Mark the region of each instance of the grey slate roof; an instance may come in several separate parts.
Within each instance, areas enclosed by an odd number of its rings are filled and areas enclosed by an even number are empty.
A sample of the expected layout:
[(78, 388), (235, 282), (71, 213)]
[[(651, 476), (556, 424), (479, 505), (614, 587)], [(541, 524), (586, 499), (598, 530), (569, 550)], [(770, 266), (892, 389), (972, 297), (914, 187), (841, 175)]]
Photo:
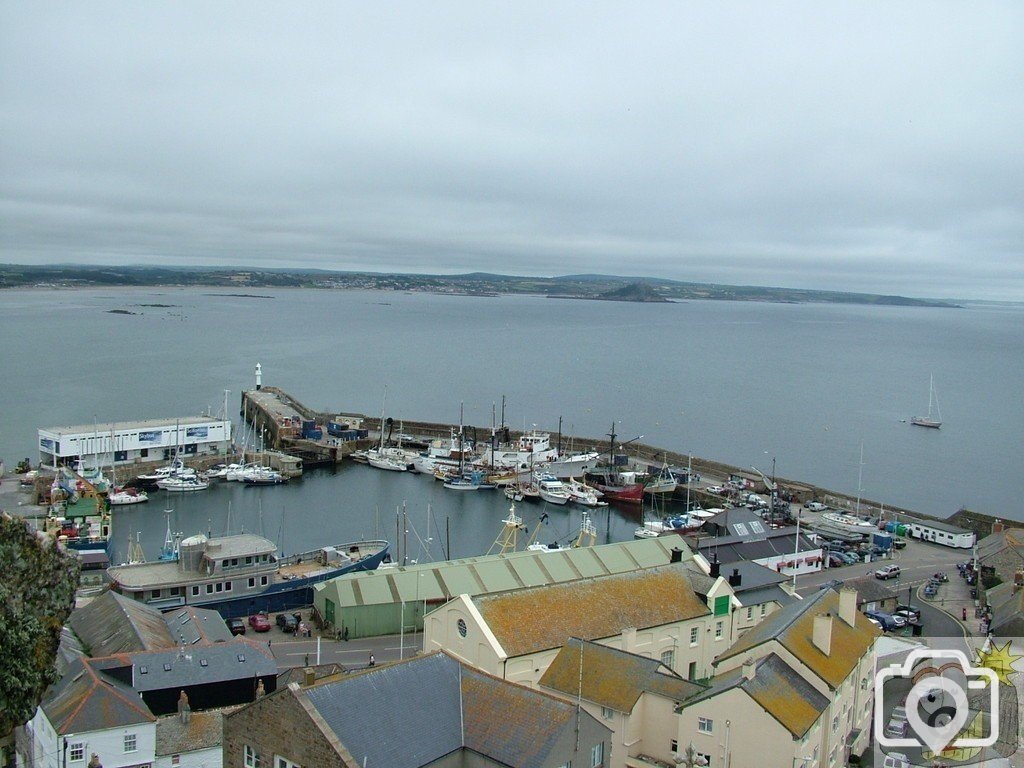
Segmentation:
[(141, 651), (173, 648), (181, 644), (228, 642), (232, 637), (222, 617), (216, 611), (188, 606), (165, 613), (118, 593), (109, 590), (88, 604), (74, 610), (69, 618), (69, 624), (95, 658)]
[(68, 622), (93, 656), (99, 657), (128, 652), (171, 647), (175, 642), (160, 611), (112, 591), (108, 591), (71, 613)]
[(1012, 582), (1006, 582), (986, 591), (986, 599), (991, 607), (993, 615), (990, 630), (993, 634), (1005, 637), (1024, 634), (1024, 589), (1016, 588)]
[[(574, 728), (576, 713), (574, 704), (534, 690), (494, 678), (464, 665), (445, 653), (438, 652), (301, 690), (290, 688), (291, 695), (304, 696), (357, 763), (395, 768), (419, 768), (460, 749), (469, 749), (501, 764), (526, 768), (542, 768), (558, 741)], [(394, 738), (400, 733), (412, 735), (406, 739)], [(598, 724), (589, 714), (581, 715)]]
[(127, 663), (133, 667), (134, 690), (141, 692), (166, 689), (172, 687), (185, 687), (248, 678), (277, 675), (277, 666), (273, 656), (266, 647), (259, 643), (249, 642), (238, 636), (231, 642), (194, 646), (176, 649), (135, 653), (128, 656)]
[(877, 579), (873, 576), (847, 580), (842, 586), (857, 590), (858, 597), (857, 602), (859, 606), (863, 603), (890, 600), (898, 596), (897, 592), (884, 581)]
[(736, 597), (744, 607), (752, 606), (772, 602), (778, 602), (782, 607), (799, 600), (776, 584), (743, 591)]
[(713, 678), (707, 690), (687, 700), (680, 708), (686, 708), (736, 688), (743, 690), (795, 737), (802, 737), (829, 705), (829, 699), (820, 693), (776, 654), (772, 653), (755, 661), (755, 673), (753, 679), (747, 679), (741, 666)]
[(48, 691), (40, 706), (57, 734), (84, 733), (151, 722), (156, 719), (144, 704), (136, 691), (119, 681), (104, 674), (88, 659), (80, 659), (72, 662), (66, 674)]
[[(305, 695), (358, 763), (396, 768), (417, 768), (460, 748), (463, 744), (461, 726), (460, 664), (446, 655), (434, 654), (406, 663), (381, 667), (336, 683), (305, 689)], [(396, 733), (416, 734), (412, 739), (393, 738)]]
[[(745, 560), (753, 560), (780, 555), (791, 555), (794, 550), (795, 527), (771, 530), (766, 537), (757, 539), (732, 536), (715, 537), (699, 540), (697, 549), (709, 560), (717, 553), (719, 562), (723, 564), (723, 575), (727, 574), (725, 564), (730, 564)], [(804, 552), (820, 549), (820, 546), (814, 544), (801, 532), (800, 537), (800, 551)]]

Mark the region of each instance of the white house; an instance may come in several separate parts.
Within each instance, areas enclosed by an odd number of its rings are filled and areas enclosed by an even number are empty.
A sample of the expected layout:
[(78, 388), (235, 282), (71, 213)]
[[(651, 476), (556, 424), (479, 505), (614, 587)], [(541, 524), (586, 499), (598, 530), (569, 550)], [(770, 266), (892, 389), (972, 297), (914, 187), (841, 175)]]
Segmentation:
[(27, 768), (86, 768), (92, 755), (97, 755), (104, 768), (151, 768), (155, 762), (156, 719), (132, 688), (114, 677), (103, 675), (85, 660), (80, 659), (72, 662), (63, 678), (48, 691), (32, 719), (24, 728), (24, 739), (19, 740), (18, 765)]

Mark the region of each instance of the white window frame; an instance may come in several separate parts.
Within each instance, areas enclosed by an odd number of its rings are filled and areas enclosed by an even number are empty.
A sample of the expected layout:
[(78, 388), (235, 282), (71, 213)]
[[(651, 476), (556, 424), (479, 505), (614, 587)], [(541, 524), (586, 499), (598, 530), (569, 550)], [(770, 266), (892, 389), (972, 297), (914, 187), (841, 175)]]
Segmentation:
[(600, 768), (604, 762), (604, 742), (602, 741), (592, 747), (591, 754), (591, 768)]
[(68, 757), (69, 761), (75, 762), (84, 760), (85, 748), (85, 742), (74, 742), (69, 744), (69, 755)]
[(690, 645), (694, 646), (698, 645), (699, 641), (699, 627), (692, 627), (690, 631)]
[(274, 768), (302, 768), (298, 763), (293, 762), (287, 758), (275, 754), (274, 761)]
[(713, 718), (698, 717), (697, 730), (700, 733), (709, 734), (713, 734)]
[(724, 621), (716, 621), (715, 626), (715, 640), (721, 640), (724, 635)]
[(608, 707), (602, 706), (601, 709), (601, 713), (602, 719), (607, 720), (612, 720), (614, 717), (614, 710)]
[(125, 733), (123, 736), (123, 752), (127, 754), (136, 752), (138, 748), (137, 739), (137, 733)]
[(243, 761), (246, 768), (261, 768), (262, 761), (259, 752), (254, 749), (251, 745), (245, 744), (243, 748)]
[(674, 667), (675, 655), (674, 649), (669, 649), (661, 652), (660, 657), (661, 664), (671, 669)]

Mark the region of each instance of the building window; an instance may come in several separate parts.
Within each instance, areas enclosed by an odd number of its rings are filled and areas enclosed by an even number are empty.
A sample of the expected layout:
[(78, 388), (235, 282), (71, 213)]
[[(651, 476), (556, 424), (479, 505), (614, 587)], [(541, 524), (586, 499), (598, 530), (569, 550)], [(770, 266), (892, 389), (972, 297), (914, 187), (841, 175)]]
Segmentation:
[(839, 716), (837, 715), (833, 717), (832, 722), (832, 731), (834, 732), (837, 730), (839, 722)]
[(699, 627), (693, 627), (690, 631), (690, 646), (697, 645), (699, 638)]
[(698, 758), (703, 758), (704, 762), (704, 765), (710, 767), (712, 764), (712, 760), (711, 755), (698, 752), (697, 754)]
[(468, 628), (466, 623), (464, 619), (459, 618), (457, 622), (457, 630), (459, 635), (464, 638), (466, 637), (468, 632)]
[(723, 635), (723, 622), (718, 620), (715, 624), (715, 639), (718, 640), (722, 639)]
[(76, 742), (69, 745), (69, 761), (80, 761), (84, 759), (84, 750), (85, 752), (84, 742)]
[(191, 591), (192, 596), (197, 596), (201, 593), (200, 592), (199, 586), (192, 586)]
[(612, 720), (614, 715), (614, 710), (608, 707), (602, 706), (601, 711), (601, 715), (603, 719), (608, 720)]
[(670, 741), (670, 752), (674, 753), (678, 753), (678, 742), (675, 738)]
[(155, 589), (153, 590), (152, 591), (152, 598), (160, 598), (161, 596), (161, 590), (159, 589)]
[(260, 582), (261, 586), (267, 586), (268, 582), (268, 576), (265, 575), (260, 577)]
[(232, 582), (229, 581), (224, 584), (224, 591), (232, 591)]
[(754, 607), (750, 606), (746, 608), (746, 618), (747, 620), (751, 620), (753, 616), (753, 608)]
[(672, 668), (674, 664), (674, 650), (670, 649), (662, 652), (660, 656), (661, 662), (664, 665), (670, 668)]
[(218, 593), (223, 591), (223, 583), (218, 582), (215, 586)]
[(705, 733), (709, 734), (713, 732), (713, 720), (709, 718), (699, 717), (698, 720), (698, 724), (697, 728), (699, 733)]
[(213, 591), (213, 583), (209, 583), (204, 586), (206, 587), (205, 588), (206, 594), (211, 594)]
[(275, 768), (300, 768), (299, 764), (293, 762), (286, 758), (282, 757), (278, 755), (275, 755), (275, 760), (274, 764)]
[(124, 734), (123, 741), (123, 749), (124, 753), (129, 753), (137, 751), (137, 736), (133, 733)]
[(765, 604), (761, 604), (760, 609), (760, 613), (761, 617), (765, 617), (766, 613), (767, 605)]
[(598, 768), (603, 764), (604, 752), (604, 744), (602, 742), (592, 747), (591, 768)]
[(176, 754), (171, 756), (171, 765), (174, 766), (180, 765), (180, 754)]
[(251, 588), (255, 587), (255, 579), (256, 578), (252, 577), (248, 579), (248, 587)]
[(253, 748), (249, 745), (244, 745), (244, 765), (248, 768), (261, 768), (262, 764), (260, 754)]

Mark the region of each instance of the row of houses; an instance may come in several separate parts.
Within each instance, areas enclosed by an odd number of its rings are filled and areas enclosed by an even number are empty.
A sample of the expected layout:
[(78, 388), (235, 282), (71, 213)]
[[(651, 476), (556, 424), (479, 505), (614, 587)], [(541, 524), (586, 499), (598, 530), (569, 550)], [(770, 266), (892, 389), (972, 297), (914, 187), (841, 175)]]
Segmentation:
[[(511, 556), (384, 571), (319, 591), (320, 602), (335, 600), (335, 620), (373, 617), (384, 622), (392, 608), (377, 595), (409, 596), (410, 585), (438, 584), (438, 596), (419, 600), (425, 651), (413, 659), (349, 673), (334, 665), (278, 674), (266, 647), (223, 633), (209, 612), (187, 608), (162, 615), (111, 593), (74, 614), (70, 624), (86, 653), (70, 661), (60, 682), (49, 692), (19, 743), (20, 765), (83, 768), (95, 752), (106, 767), (188, 765), (293, 768), (297, 766), (519, 766), (647, 768), (677, 765), (685, 755), (701, 754), (711, 767), (792, 766), (797, 759), (812, 768), (833, 768), (866, 748), (871, 707), (871, 647), (879, 632), (858, 612), (856, 592), (824, 590), (803, 601), (785, 589), (785, 576), (753, 563), (722, 564), (692, 552), (673, 538), (594, 547), (592, 551)], [(220, 722), (220, 752), (208, 744)]]

